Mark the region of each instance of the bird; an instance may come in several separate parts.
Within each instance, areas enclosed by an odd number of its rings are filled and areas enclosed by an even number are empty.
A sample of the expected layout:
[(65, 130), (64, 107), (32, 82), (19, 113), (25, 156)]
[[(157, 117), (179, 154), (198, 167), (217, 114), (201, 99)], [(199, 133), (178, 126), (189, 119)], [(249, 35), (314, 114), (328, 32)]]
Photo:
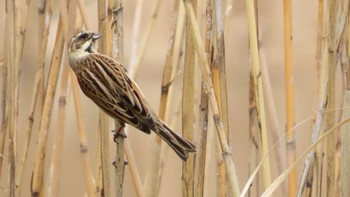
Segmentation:
[(130, 125), (147, 134), (154, 132), (172, 148), (183, 161), (187, 161), (190, 153), (196, 152), (196, 148), (194, 144), (179, 135), (157, 115), (149, 104), (135, 81), (128, 76), (126, 68), (111, 57), (97, 52), (95, 48), (95, 42), (102, 36), (98, 33), (86, 31), (81, 31), (72, 37), (68, 44), (68, 53), (70, 66), (74, 72), (82, 92), (107, 114), (111, 117), (119, 121)]

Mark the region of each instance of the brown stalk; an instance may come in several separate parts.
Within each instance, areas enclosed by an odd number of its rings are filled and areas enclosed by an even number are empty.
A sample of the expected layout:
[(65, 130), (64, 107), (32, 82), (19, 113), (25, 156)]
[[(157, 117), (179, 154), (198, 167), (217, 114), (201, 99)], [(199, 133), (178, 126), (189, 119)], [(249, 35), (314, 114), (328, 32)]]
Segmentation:
[(15, 196), (16, 160), (16, 131), (17, 127), (16, 114), (16, 104), (15, 100), (16, 96), (16, 70), (15, 59), (16, 55), (15, 36), (15, 13), (15, 1), (6, 1), (6, 17), (5, 48), (5, 56), (4, 63), (7, 72), (5, 84), (6, 86), (5, 91), (5, 111), (3, 120), (2, 124), (3, 132), (7, 131), (9, 135), (8, 144), (8, 164), (9, 172), (8, 170), (9, 184), (9, 196)]
[[(247, 2), (248, 27), (249, 31), (249, 39), (250, 51), (252, 67), (251, 74), (253, 79), (254, 87), (254, 92), (255, 100), (257, 105), (257, 109), (260, 127), (262, 150), (262, 155), (268, 155), (268, 144), (266, 122), (264, 100), (264, 95), (260, 70), (260, 66), (258, 46), (257, 30), (255, 9), (254, 0), (248, 0)], [(264, 185), (266, 189), (271, 183), (271, 176), (270, 163), (268, 159), (264, 161), (263, 168), (263, 175)]]
[[(99, 145), (100, 145), (102, 168), (102, 180), (103, 187), (102, 192), (103, 190), (102, 196), (111, 196), (111, 186), (110, 188), (111, 178), (109, 156), (109, 147), (110, 149), (109, 140), (110, 132), (108, 132), (109, 126), (108, 122), (109, 118), (107, 114), (100, 109), (99, 125), (100, 141)], [(98, 49), (100, 53), (107, 54), (108, 50), (107, 42), (108, 42), (107, 26), (107, 22), (106, 1), (104, 0), (98, 0), (98, 24), (99, 34), (103, 36), (101, 38), (99, 41), (99, 49)]]
[[(187, 14), (186, 21), (185, 46), (184, 67), (183, 76), (182, 99), (182, 136), (190, 141), (193, 141), (195, 128), (195, 107), (195, 88), (196, 74), (195, 76), (196, 68), (195, 43), (193, 35), (191, 25), (190, 18)], [(193, 180), (194, 176), (193, 174), (194, 170), (194, 156), (191, 154), (187, 162), (184, 162), (182, 168), (182, 196), (193, 196), (194, 188), (194, 184)], [(197, 0), (190, 0), (194, 10), (194, 15), (198, 14), (197, 13)]]
[[(36, 153), (36, 157), (33, 175), (32, 180), (31, 191), (34, 196), (42, 195), (43, 190), (45, 155), (46, 148), (48, 136), (48, 130), (51, 118), (54, 99), (58, 78), (61, 60), (62, 55), (57, 57), (57, 54), (62, 54), (62, 51), (54, 50), (52, 57), (51, 67), (49, 75), (48, 82), (42, 115), (40, 126), (38, 142)], [(47, 1), (48, 5), (45, 10), (46, 20), (44, 29), (42, 37), (43, 37), (41, 47), (39, 62), (39, 64), (43, 66), (44, 64), (46, 50), (51, 19), (52, 7), (51, 1)], [(58, 34), (56, 38), (56, 45), (61, 42), (63, 42), (63, 34)]]
[(203, 77), (207, 88), (209, 99), (210, 104), (213, 114), (214, 121), (219, 139), (224, 160), (228, 179), (228, 188), (234, 196), (238, 196), (240, 192), (238, 181), (233, 162), (230, 149), (227, 143), (227, 139), (225, 133), (224, 127), (219, 111), (218, 107), (218, 103), (215, 96), (213, 88), (213, 84), (210, 77), (210, 72), (208, 63), (205, 56), (205, 52), (200, 36), (198, 24), (197, 24), (193, 8), (191, 2), (188, 0), (184, 0), (185, 10), (190, 19), (192, 31), (193, 36), (194, 35), (196, 47), (197, 54), (199, 58)]
[[(202, 82), (201, 89), (201, 95), (199, 109), (199, 128), (200, 130), (198, 140), (196, 153), (195, 160), (194, 185), (194, 197), (202, 197), (205, 192), (206, 170), (205, 172), (207, 163), (206, 164), (207, 154), (206, 156), (207, 148), (208, 126), (208, 118), (209, 112), (208, 105), (209, 103), (204, 82)], [(212, 35), (212, 23), (210, 22), (212, 18), (212, 4), (210, 0), (208, 0), (206, 6), (206, 16), (207, 20), (206, 27), (206, 35)], [(205, 51), (208, 63), (212, 66), (212, 58), (213, 54), (212, 47), (212, 36), (205, 36)]]

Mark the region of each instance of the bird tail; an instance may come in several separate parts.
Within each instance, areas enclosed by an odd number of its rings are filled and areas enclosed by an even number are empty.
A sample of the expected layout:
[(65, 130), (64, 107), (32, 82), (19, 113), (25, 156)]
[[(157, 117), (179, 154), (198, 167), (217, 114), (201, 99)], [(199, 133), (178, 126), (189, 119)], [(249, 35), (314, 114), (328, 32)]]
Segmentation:
[(169, 126), (164, 123), (163, 122), (163, 127), (159, 128), (156, 128), (156, 133), (173, 149), (182, 160), (187, 161), (189, 156), (188, 153), (191, 152), (196, 152), (196, 148), (192, 143), (185, 139), (180, 136), (174, 132), (172, 130)]

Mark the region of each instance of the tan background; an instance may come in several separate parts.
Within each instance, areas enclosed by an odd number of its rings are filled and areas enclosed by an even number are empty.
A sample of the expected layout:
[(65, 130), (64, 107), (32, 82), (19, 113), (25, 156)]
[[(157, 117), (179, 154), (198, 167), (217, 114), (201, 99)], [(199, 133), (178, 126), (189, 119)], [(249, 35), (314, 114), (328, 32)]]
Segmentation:
[[(233, 155), (241, 187), (243, 187), (248, 177), (249, 148), (248, 137), (248, 89), (249, 79), (248, 74), (249, 64), (247, 22), (246, 9), (244, 1), (234, 1), (229, 28), (226, 38), (226, 57), (231, 139)], [(309, 1), (295, 0), (293, 4), (293, 55), (295, 91), (295, 100), (296, 124), (304, 120), (313, 114), (315, 107), (315, 80), (316, 76), (315, 61), (317, 18), (317, 1)], [(283, 21), (283, 6), (282, 1), (268, 1), (260, 1), (259, 7), (261, 30), (263, 37), (262, 43), (265, 50), (272, 84), (272, 88), (280, 126), (282, 133), (285, 122), (284, 67)], [(161, 5), (159, 14), (150, 38), (137, 82), (148, 100), (155, 110), (158, 110), (162, 69), (165, 60), (171, 9), (171, 1), (164, 1)], [(65, 133), (60, 190), (60, 196), (84, 196), (85, 191), (79, 151), (78, 138), (72, 97), (69, 98)], [(21, 143), (21, 133), (24, 133), (26, 127), (25, 122), (28, 113), (32, 95), (35, 68), (38, 61), (38, 50), (37, 13), (36, 6), (37, 2), (33, 0), (31, 5), (26, 39), (22, 62), (22, 68), (20, 92), (20, 115), (18, 136)], [(176, 197), (181, 195), (181, 160), (170, 150), (166, 160), (162, 184), (160, 190), (160, 196)], [(148, 136), (138, 131), (132, 130), (128, 135), (142, 180), (145, 178), (150, 148), (154, 135)], [(93, 168), (95, 165), (98, 109), (87, 97), (82, 96), (83, 100), (85, 124), (88, 136), (89, 149)], [(126, 66), (130, 60), (131, 42), (135, 1), (124, 1), (125, 24), (124, 22)], [(301, 153), (309, 145), (310, 127), (310, 122), (298, 126), (296, 136), (297, 154)], [(30, 152), (30, 158), (23, 190), (23, 196), (29, 196), (30, 177), (33, 165), (37, 134), (37, 127), (35, 127)], [(5, 19), (5, 1), (0, 1), (0, 56), (3, 56), (3, 51)], [(142, 37), (152, 9), (153, 1), (145, 1), (139, 35)], [(47, 158), (51, 158), (52, 145), (57, 119), (57, 100), (56, 99), (50, 130)], [(93, 25), (93, 31), (97, 31), (97, 3), (91, 0), (86, 3), (89, 13), (89, 19)], [(207, 185), (209, 196), (215, 196), (215, 162), (209, 164), (211, 170)], [(125, 189), (125, 196), (136, 196), (128, 168), (126, 168)], [(58, 16), (58, 2), (54, 7), (51, 33), (56, 31)], [(175, 96), (173, 108), (180, 94), (181, 82), (181, 76), (176, 82)], [(6, 195), (7, 179), (3, 176), (1, 182), (0, 196)], [(49, 44), (47, 56), (51, 56), (54, 40), (53, 33), (49, 38)], [(175, 128), (180, 132), (180, 123)], [(274, 171), (273, 177), (277, 176), (279, 172)], [(7, 170), (3, 168), (3, 175), (6, 175)], [(300, 173), (302, 164), (297, 168)], [(47, 67), (51, 59), (47, 59)]]

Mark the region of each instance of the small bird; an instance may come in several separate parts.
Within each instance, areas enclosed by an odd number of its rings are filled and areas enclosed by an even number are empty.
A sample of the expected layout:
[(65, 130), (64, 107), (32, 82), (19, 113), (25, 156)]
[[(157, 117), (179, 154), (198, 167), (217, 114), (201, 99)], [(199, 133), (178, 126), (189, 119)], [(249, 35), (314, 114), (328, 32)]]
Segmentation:
[(149, 104), (135, 82), (127, 75), (125, 67), (113, 59), (105, 55), (99, 53), (94, 49), (95, 41), (101, 37), (98, 33), (82, 31), (71, 38), (69, 45), (69, 60), (70, 66), (76, 74), (78, 82), (82, 91), (88, 97), (104, 111), (113, 118), (133, 126), (142, 131), (148, 134), (153, 131), (165, 141), (179, 156), (182, 160), (187, 161), (189, 152), (195, 152), (196, 148), (192, 143), (172, 131), (172, 128), (159, 118)]

